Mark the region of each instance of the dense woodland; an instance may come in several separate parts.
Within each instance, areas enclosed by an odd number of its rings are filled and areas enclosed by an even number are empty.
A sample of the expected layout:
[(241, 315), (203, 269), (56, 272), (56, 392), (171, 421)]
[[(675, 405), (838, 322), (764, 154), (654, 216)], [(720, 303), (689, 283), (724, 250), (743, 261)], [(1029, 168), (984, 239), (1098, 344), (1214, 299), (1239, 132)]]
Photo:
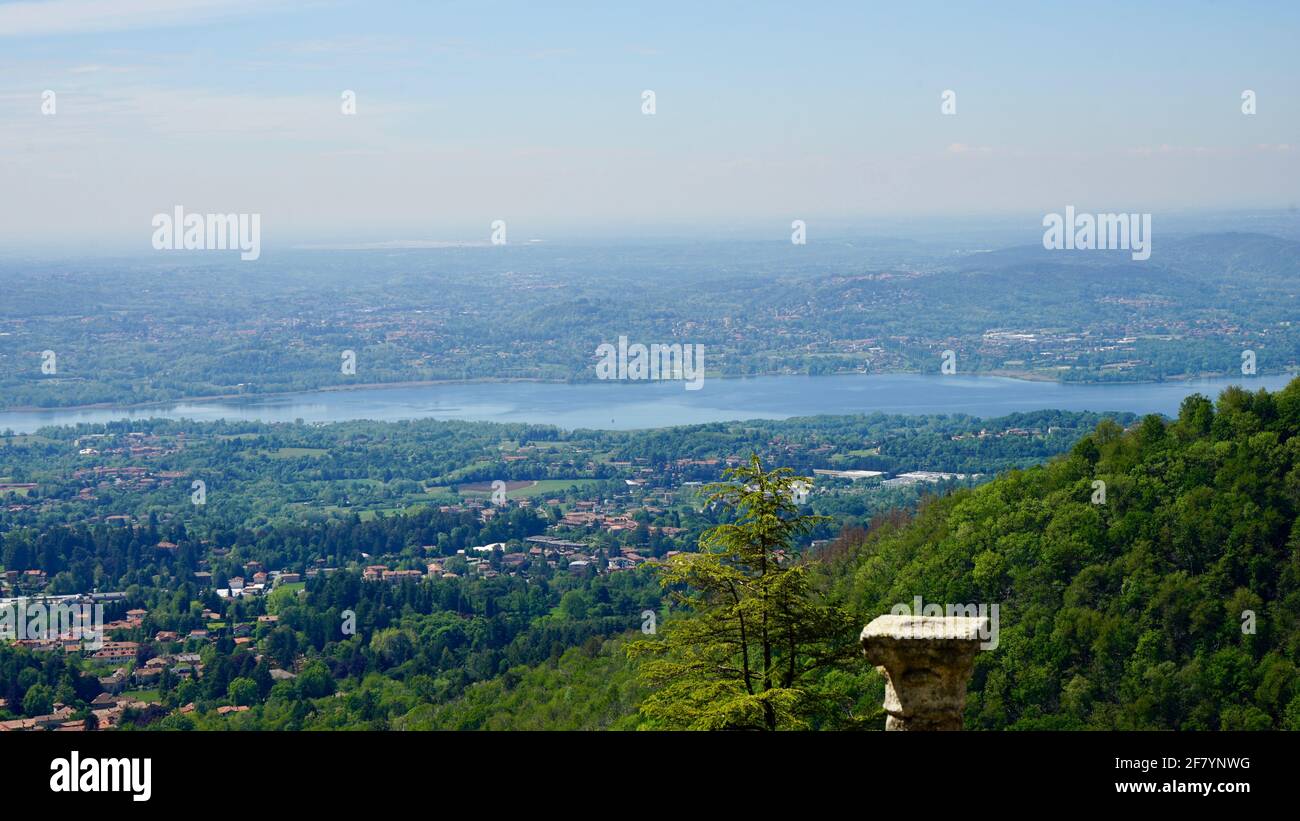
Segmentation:
[[(1197, 395), (1186, 400), (1174, 422), (1150, 416), (1128, 431), (1106, 421), (1065, 455), (1042, 467), (1013, 472), (978, 488), (935, 499), (907, 524), (888, 523), (861, 540), (843, 545), (824, 563), (829, 587), (870, 614), (918, 594), (933, 602), (1001, 602), (1001, 647), (978, 658), (967, 711), (967, 725), (976, 728), (1300, 729), (1300, 522), (1300, 381), (1275, 394), (1228, 389), (1214, 403)], [(1106, 504), (1092, 504), (1094, 480), (1107, 482)]]

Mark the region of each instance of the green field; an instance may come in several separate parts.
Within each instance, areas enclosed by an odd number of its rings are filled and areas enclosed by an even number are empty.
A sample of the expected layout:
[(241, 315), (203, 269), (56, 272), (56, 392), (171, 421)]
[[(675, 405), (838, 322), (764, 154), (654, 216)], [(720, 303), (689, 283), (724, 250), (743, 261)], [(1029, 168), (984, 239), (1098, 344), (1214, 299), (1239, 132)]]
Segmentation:
[(517, 497), (533, 497), (553, 494), (564, 491), (573, 486), (584, 488), (597, 483), (596, 479), (553, 479), (551, 480), (539, 480), (531, 487), (525, 488), (507, 495)]
[[(537, 480), (527, 486), (508, 490), (506, 496), (510, 499), (530, 498), (553, 495), (564, 491), (573, 486), (584, 488), (596, 483), (596, 479), (549, 479), (547, 480)], [(473, 497), (486, 497), (492, 495), (490, 490), (465, 489), (459, 491), (462, 496)]]
[(8, 437), (0, 436), (0, 444), (12, 446), (21, 446), (35, 444), (55, 444), (59, 441), (35, 434), (16, 434)]
[(455, 493), (451, 487), (439, 485), (426, 487), (424, 493), (410, 495), (407, 498), (413, 501), (433, 501), (448, 502), (453, 501), (457, 498)]
[(320, 458), (328, 455), (329, 451), (323, 448), (293, 447), (282, 447), (268, 453), (272, 459), (290, 459), (304, 457)]

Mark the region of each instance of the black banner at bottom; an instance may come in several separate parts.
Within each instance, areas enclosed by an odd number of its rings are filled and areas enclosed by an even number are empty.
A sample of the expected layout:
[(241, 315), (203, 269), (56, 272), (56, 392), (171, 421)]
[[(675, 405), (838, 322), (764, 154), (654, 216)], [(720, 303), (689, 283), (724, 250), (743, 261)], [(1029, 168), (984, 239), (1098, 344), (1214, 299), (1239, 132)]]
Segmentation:
[(300, 808), (336, 809), (341, 805), (372, 802), (379, 795), (444, 789), (464, 799), (478, 794), (485, 808), (528, 807), (555, 799), (555, 790), (577, 789), (583, 800), (629, 802), (653, 812), (658, 794), (667, 809), (681, 806), (683, 784), (695, 789), (717, 788), (709, 802), (762, 800), (784, 792), (816, 804), (856, 793), (861, 801), (874, 792), (927, 807), (994, 796), (999, 807), (1043, 808), (1045, 800), (1063, 806), (1199, 801), (1202, 807), (1229, 808), (1259, 799), (1276, 802), (1289, 797), (1295, 785), (1286, 779), (1295, 739), (1286, 734), (1208, 733), (816, 733), (796, 734), (534, 733), (41, 733), (0, 734), (5, 799), (38, 800), (47, 810), (115, 805), (148, 812), (231, 800), (251, 788)]

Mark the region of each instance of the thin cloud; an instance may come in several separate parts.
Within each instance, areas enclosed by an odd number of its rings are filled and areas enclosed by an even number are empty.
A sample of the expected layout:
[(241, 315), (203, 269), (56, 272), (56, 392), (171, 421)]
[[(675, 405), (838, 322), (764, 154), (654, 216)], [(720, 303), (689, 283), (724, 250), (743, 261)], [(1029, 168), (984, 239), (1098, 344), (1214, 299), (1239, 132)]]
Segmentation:
[(115, 66), (94, 64), (83, 65), (75, 66), (68, 69), (69, 73), (78, 75), (87, 74), (112, 73), (124, 73), (135, 71), (135, 67), (129, 66)]
[(197, 24), (219, 17), (254, 11), (268, 4), (247, 0), (44, 0), (40, 2), (28, 0), (22, 2), (0, 3), (0, 37), (27, 37), (61, 35)]
[(1234, 150), (1226, 147), (1212, 146), (1187, 146), (1163, 144), (1156, 146), (1138, 146), (1127, 149), (1127, 153), (1139, 156), (1152, 156), (1156, 155), (1177, 156), (1200, 156), (1230, 153)]
[[(414, 42), (406, 38), (391, 36), (373, 36), (366, 35), (295, 41), (278, 43), (265, 49), (279, 54), (316, 55), (359, 55), (390, 54), (396, 51), (405, 51), (414, 47)], [(454, 46), (442, 44), (430, 44), (425, 50), (451, 51)]]

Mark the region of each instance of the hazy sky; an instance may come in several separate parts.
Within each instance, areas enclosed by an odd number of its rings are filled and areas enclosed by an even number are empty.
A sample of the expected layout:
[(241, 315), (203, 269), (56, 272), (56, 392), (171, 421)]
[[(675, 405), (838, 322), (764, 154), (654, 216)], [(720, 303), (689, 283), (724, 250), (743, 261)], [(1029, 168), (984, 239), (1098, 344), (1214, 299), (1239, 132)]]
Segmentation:
[[(771, 225), (775, 236), (788, 235), (790, 219), (807, 219), (812, 242), (820, 224), (862, 224), (884, 217), (1058, 211), (1068, 204), (1097, 211), (1288, 207), (1300, 201), (1300, 4), (1293, 2), (880, 3), (646, 2), (243, 2), (227, 0), (0, 0), (0, 249), (32, 240), (96, 242), (149, 249), (151, 215), (183, 205), (187, 210), (260, 213), (264, 242), (487, 238), (491, 220), (506, 219), (512, 237)], [(340, 113), (342, 91), (356, 92), (357, 115)], [(940, 94), (955, 90), (957, 115), (942, 115)], [(1240, 111), (1245, 88), (1257, 93), (1257, 114)], [(56, 114), (42, 115), (43, 91), (55, 91)], [(656, 94), (656, 114), (641, 113), (645, 89)]]

